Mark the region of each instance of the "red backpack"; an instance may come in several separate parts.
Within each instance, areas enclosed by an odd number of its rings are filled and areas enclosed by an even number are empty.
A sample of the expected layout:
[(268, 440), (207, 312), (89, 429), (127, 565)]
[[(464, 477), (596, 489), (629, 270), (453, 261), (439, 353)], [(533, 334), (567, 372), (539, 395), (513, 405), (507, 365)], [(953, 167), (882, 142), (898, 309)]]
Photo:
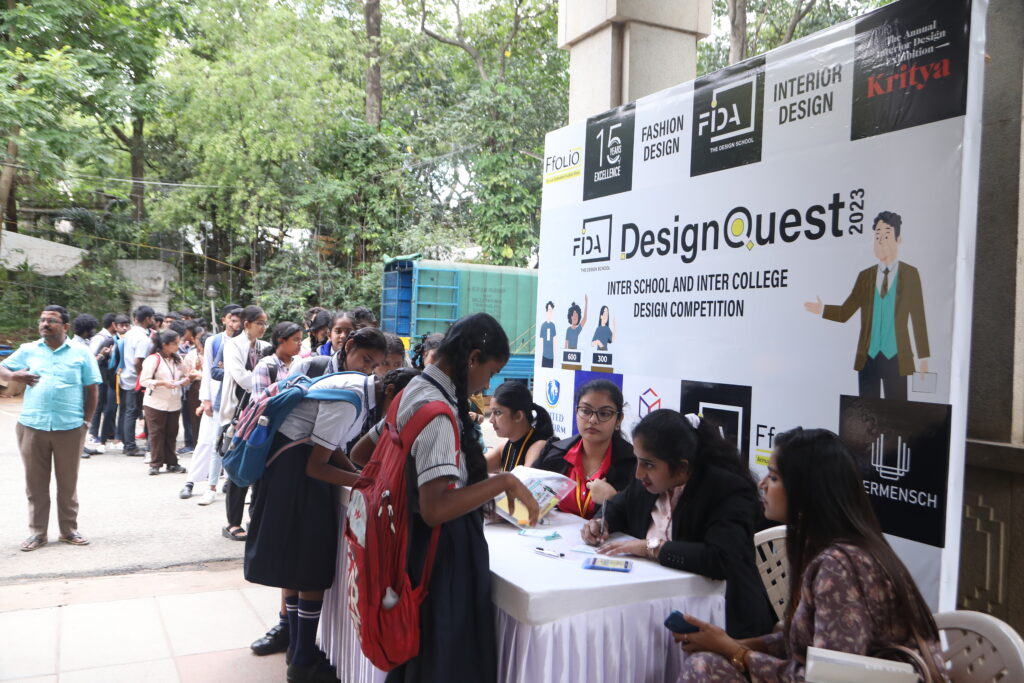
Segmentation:
[(440, 528), (433, 528), (419, 584), (414, 589), (407, 571), (407, 552), (409, 541), (409, 514), (406, 466), (412, 445), (424, 427), (435, 417), (445, 414), (451, 421), (455, 436), (456, 459), (461, 456), (458, 424), (448, 404), (442, 401), (433, 401), (420, 407), (400, 432), (396, 426), (401, 392), (391, 404), (382, 433), (371, 458), (352, 490), (345, 530), (347, 545), (347, 583), (349, 611), (364, 654), (376, 668), (389, 671), (415, 657), (419, 653), (420, 633), (420, 606), (427, 594)]

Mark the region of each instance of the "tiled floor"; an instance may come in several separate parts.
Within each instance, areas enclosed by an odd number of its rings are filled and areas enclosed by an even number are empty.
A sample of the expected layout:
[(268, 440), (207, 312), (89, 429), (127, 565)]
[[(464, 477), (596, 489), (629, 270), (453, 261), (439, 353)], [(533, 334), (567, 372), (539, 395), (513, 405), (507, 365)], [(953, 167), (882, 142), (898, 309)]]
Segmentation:
[(217, 570), (153, 573), (5, 586), (0, 587), (0, 681), (67, 683), (178, 683), (279, 682), (285, 679), (284, 656), (255, 657), (247, 646), (276, 620), (279, 596), (278, 590), (250, 585), (242, 579), (240, 567), (233, 566)]

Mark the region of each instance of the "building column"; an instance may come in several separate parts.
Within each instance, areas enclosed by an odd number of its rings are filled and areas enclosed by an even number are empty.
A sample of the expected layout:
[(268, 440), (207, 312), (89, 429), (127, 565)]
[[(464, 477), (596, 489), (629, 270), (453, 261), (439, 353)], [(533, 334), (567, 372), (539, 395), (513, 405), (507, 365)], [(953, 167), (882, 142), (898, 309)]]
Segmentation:
[(711, 33), (712, 0), (559, 0), (558, 46), (570, 52), (569, 123), (578, 121), (647, 95), (695, 78), (697, 61), (697, 41)]
[(1024, 5), (1018, 0), (989, 0), (986, 28), (986, 59), (979, 188), (964, 499), (958, 608), (987, 612), (1008, 622), (1019, 631), (1024, 631), (1024, 586), (1017, 574), (1024, 565), (1024, 182), (1024, 44), (1020, 37), (1024, 24)]

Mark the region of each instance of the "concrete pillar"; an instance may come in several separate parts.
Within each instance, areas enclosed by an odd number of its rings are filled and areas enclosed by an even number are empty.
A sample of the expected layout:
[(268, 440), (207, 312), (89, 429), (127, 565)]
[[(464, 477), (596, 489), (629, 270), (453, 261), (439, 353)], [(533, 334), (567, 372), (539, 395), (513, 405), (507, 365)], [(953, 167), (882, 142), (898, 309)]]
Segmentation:
[(1024, 43), (1020, 38), (1024, 25), (1024, 4), (1019, 0), (990, 0), (986, 24), (988, 62), (985, 69), (983, 119), (975, 275), (962, 541), (958, 607), (992, 613), (1024, 633), (1024, 582), (1019, 581), (1019, 571), (1024, 565), (1024, 182)]
[(712, 25), (712, 0), (559, 0), (558, 46), (570, 51), (569, 123), (574, 122), (694, 78), (697, 64), (696, 42), (710, 33)]

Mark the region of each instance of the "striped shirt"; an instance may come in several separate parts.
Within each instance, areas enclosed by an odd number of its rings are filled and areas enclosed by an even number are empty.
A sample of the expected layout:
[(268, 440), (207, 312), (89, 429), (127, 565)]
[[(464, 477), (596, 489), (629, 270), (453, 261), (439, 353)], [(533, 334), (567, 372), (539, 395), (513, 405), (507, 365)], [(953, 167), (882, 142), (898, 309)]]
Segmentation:
[[(448, 417), (441, 415), (430, 421), (416, 439), (411, 449), (411, 455), (415, 460), (417, 471), (417, 485), (421, 486), (435, 479), (443, 477), (455, 478), (459, 487), (467, 483), (467, 472), (464, 458), (455, 451), (455, 435)], [(453, 402), (456, 398), (456, 389), (450, 378), (435, 365), (428, 365), (421, 375), (413, 378), (403, 392), (397, 415), (397, 427), (400, 431), (420, 407), (432, 401), (440, 400), (448, 404), (458, 424), (458, 409)], [(383, 419), (368, 434), (376, 444), (384, 425)], [(444, 393), (424, 377), (430, 376), (443, 388)]]

